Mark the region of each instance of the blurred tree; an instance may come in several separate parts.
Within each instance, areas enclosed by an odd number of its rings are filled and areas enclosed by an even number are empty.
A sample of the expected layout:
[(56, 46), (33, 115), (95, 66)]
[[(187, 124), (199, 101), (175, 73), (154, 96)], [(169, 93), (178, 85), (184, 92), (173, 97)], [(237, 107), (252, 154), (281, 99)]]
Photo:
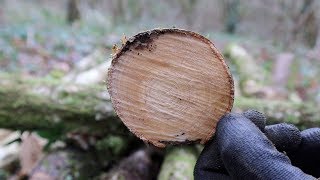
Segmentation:
[[(0, 8), (0, 25), (4, 23), (3, 10), (3, 6), (1, 5)], [(0, 4), (2, 4), (6, 3), (3, 1), (5, 0), (0, 0)]]
[(91, 8), (96, 8), (97, 6), (98, 5), (102, 3), (103, 2), (99, 2), (98, 0), (89, 0), (88, 2), (88, 6)]
[(192, 27), (193, 23), (193, 19), (194, 19), (193, 15), (193, 11), (195, 6), (197, 2), (196, 0), (179, 0), (179, 5), (180, 3), (182, 13), (184, 16), (186, 20), (186, 23), (188, 27)]
[(141, 3), (141, 0), (111, 0), (110, 2), (111, 10), (111, 14), (113, 22), (113, 23), (117, 25), (123, 23), (127, 23), (131, 22), (131, 23), (137, 20), (141, 17), (143, 10), (144, 3)]
[(124, 22), (125, 18), (124, 17), (124, 13), (125, 11), (123, 6), (124, 2), (123, 1), (125, 0), (111, 0), (110, 2), (112, 13), (112, 19), (114, 24), (118, 24), (122, 22)]
[(128, 8), (127, 15), (127, 21), (130, 21), (137, 20), (141, 17), (143, 9), (143, 6), (144, 8), (145, 4), (141, 3), (141, 0), (127, 0), (127, 10)]
[(290, 24), (287, 28), (283, 29), (286, 33), (283, 37), (284, 47), (289, 48), (293, 48), (291, 47), (297, 44), (293, 42), (301, 42), (310, 47), (312, 47), (316, 44), (316, 40), (319, 27), (318, 26), (316, 12), (316, 5), (314, 0), (306, 0), (300, 1), (296, 3), (292, 3), (292, 1), (287, 0), (283, 0), (278, 2), (282, 12), (283, 17), (282, 18)]
[(299, 13), (296, 18), (293, 19), (296, 23), (293, 30), (293, 35), (295, 39), (297, 35), (298, 37), (298, 33), (301, 32), (303, 41), (309, 46), (312, 47), (316, 44), (316, 40), (318, 29), (318, 25), (316, 21), (315, 11), (314, 0), (304, 0), (301, 8)]
[(240, 19), (240, 10), (239, 12), (240, 1), (238, 0), (225, 0), (227, 1), (223, 1), (223, 5), (224, 23), (224, 28), (226, 32), (231, 33), (235, 33), (236, 29)]
[(80, 19), (80, 12), (78, 8), (78, 0), (68, 0), (67, 5), (67, 21), (70, 25), (71, 24), (75, 21)]
[(285, 52), (278, 54), (275, 60), (275, 62), (273, 66), (272, 79), (272, 88), (278, 95), (278, 97), (276, 98), (280, 99), (279, 96), (284, 97), (285, 97), (288, 95), (287, 88), (289, 77), (291, 73), (292, 68), (291, 68), (294, 58), (295, 58), (293, 53), (288, 52)]

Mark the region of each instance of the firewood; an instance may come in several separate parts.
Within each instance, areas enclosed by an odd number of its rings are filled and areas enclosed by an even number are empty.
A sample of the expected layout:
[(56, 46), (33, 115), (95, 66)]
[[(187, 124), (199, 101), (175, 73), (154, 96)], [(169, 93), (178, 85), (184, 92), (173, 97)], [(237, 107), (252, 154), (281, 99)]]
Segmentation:
[(140, 33), (129, 39), (114, 56), (108, 74), (108, 90), (116, 113), (128, 128), (141, 139), (158, 147), (164, 147), (168, 144), (178, 144), (196, 142), (205, 143), (213, 136), (217, 122), (223, 115), (231, 110), (233, 104), (234, 90), (233, 80), (221, 53), (217, 50), (213, 43), (204, 37), (196, 33), (184, 30), (176, 29), (157, 29)]

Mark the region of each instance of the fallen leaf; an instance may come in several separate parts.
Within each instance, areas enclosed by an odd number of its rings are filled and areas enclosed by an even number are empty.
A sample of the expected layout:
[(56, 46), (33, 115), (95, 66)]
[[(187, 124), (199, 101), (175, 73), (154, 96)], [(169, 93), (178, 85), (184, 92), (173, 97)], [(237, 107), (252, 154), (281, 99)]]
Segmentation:
[(42, 147), (40, 143), (40, 141), (35, 135), (30, 133), (25, 133), (27, 134), (23, 134), (22, 139), (21, 148), (20, 152), (19, 157), (21, 168), (20, 175), (23, 176), (28, 176), (32, 170), (36, 165), (39, 160), (41, 159), (42, 155)]

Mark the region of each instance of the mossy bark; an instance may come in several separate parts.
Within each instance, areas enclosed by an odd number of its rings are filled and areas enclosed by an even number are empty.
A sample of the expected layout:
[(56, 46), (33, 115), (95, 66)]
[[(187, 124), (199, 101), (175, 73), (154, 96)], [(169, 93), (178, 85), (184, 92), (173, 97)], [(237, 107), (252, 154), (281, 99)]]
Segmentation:
[(169, 149), (166, 155), (159, 174), (158, 176), (158, 180), (169, 180), (173, 179), (178, 180), (193, 180), (193, 172), (195, 164), (199, 154), (199, 150), (194, 146), (185, 146), (183, 147), (175, 147), (171, 149)]
[(59, 84), (53, 81), (42, 79), (36, 79), (20, 78), (12, 76), (0, 76), (2, 80), (0, 83), (0, 127), (15, 130), (50, 130), (54, 129), (63, 132), (69, 132), (74, 130), (88, 132), (95, 134), (127, 134), (128, 131), (113, 111), (111, 103), (109, 99), (104, 99), (99, 97), (99, 94), (104, 93), (108, 94), (105, 89), (100, 87), (85, 87), (81, 88), (77, 87), (77, 90), (71, 91), (58, 91), (56, 90)]
[(241, 92), (241, 94), (245, 96), (249, 96), (251, 95), (261, 88), (261, 83), (265, 78), (265, 74), (263, 69), (257, 65), (253, 58), (245, 49), (240, 46), (236, 44), (230, 44), (225, 48), (224, 53), (224, 54), (230, 62), (230, 64), (234, 67), (237, 72), (239, 76), (239, 84)]
[(311, 127), (320, 126), (320, 113), (316, 106), (312, 104), (308, 103), (296, 103), (288, 101), (281, 101), (250, 98), (239, 97), (235, 99), (234, 111), (243, 111), (247, 109), (255, 109), (259, 111), (264, 113), (267, 117), (267, 123), (272, 124), (276, 123), (285, 122), (293, 124), (297, 126), (302, 129)]
[[(92, 87), (82, 87), (76, 86), (77, 90), (69, 91), (65, 89), (57, 92), (59, 82), (42, 78), (36, 79), (30, 79), (5, 75), (0, 75), (1, 80), (0, 85), (0, 127), (15, 130), (55, 130), (61, 132), (77, 131), (100, 135), (104, 136), (109, 134), (126, 136), (130, 134), (127, 129), (114, 113), (110, 99), (108, 97), (106, 89), (100, 86)], [(295, 103), (288, 101), (279, 101), (240, 97), (235, 98), (234, 110), (256, 109), (266, 114), (272, 122), (289, 122), (303, 127), (320, 126), (320, 114), (316, 107), (311, 104), (303, 103)], [(106, 98), (101, 98), (99, 94), (105, 94)]]

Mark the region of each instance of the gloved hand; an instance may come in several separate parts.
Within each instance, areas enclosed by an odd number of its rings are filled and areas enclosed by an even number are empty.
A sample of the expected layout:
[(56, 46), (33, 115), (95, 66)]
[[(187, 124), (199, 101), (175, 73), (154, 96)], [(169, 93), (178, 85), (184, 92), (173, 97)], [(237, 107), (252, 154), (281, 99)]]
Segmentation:
[(241, 114), (237, 114), (231, 113), (224, 116), (219, 122), (217, 126), (215, 135), (211, 141), (207, 143), (197, 161), (194, 171), (195, 180), (230, 179), (273, 179), (290, 180), (301, 179), (305, 180), (312, 179), (317, 179), (314, 177), (320, 177), (320, 128), (313, 128), (305, 130), (301, 132), (294, 126), (289, 124), (283, 123), (269, 126), (265, 126), (266, 119), (263, 114), (252, 109)]

